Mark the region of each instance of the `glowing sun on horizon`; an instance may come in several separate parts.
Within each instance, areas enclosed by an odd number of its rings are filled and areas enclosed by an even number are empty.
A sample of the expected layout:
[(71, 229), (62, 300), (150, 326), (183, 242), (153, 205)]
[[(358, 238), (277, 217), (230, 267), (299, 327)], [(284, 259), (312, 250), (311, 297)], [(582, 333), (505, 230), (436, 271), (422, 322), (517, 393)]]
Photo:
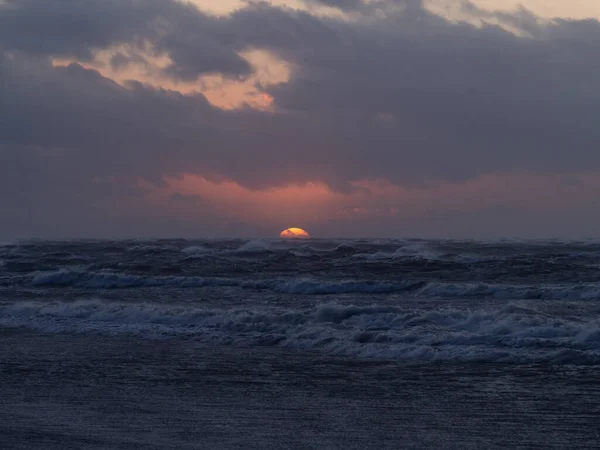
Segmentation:
[(285, 238), (308, 238), (310, 237), (309, 233), (304, 230), (300, 228), (288, 228), (280, 233), (280, 237)]

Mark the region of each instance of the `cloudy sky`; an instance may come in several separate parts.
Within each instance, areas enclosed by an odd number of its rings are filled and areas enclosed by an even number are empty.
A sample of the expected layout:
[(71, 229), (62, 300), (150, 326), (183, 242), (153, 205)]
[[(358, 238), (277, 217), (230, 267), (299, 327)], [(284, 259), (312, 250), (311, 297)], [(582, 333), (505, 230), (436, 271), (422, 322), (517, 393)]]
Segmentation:
[(276, 236), (281, 229), (293, 226), (307, 228), (313, 236), (558, 237), (600, 237), (600, 2), (594, 0), (274, 0), (267, 2), (229, 0), (0, 0), (0, 241), (28, 237), (131, 237)]

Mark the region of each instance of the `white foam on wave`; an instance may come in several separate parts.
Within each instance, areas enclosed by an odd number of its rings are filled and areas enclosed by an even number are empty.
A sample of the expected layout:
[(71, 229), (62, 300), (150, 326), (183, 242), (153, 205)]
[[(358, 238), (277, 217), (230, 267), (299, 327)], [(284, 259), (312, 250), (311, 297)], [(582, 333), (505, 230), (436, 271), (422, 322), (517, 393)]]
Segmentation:
[(345, 243), (346, 244), (340, 244), (334, 248), (329, 250), (325, 250), (325, 251), (337, 253), (351, 253), (355, 251), (356, 251), (355, 247), (349, 244)]
[(431, 244), (424, 242), (414, 242), (412, 243), (408, 243), (397, 249), (393, 254), (394, 257), (410, 257), (424, 259), (428, 259), (433, 260), (440, 259), (441, 253), (437, 251), (432, 248)]
[[(233, 278), (213, 278), (174, 276), (144, 276), (121, 273), (86, 271), (84, 266), (49, 272), (36, 273), (31, 280), (32, 286), (71, 287), (94, 289), (112, 289), (146, 287), (162, 287), (199, 288), (213, 286), (236, 286), (245, 289), (269, 290), (283, 294), (298, 295), (325, 295), (361, 293), (368, 294), (402, 294), (406, 296), (424, 298), (467, 299), (492, 298), (510, 300), (528, 299), (553, 300), (571, 300), (590, 301), (600, 299), (600, 283), (528, 285), (475, 283), (426, 282), (417, 280), (387, 281), (352, 280), (324, 281), (307, 278), (299, 278), (251, 281)], [(7, 277), (6, 282), (22, 282), (30, 277), (23, 275)]]
[(313, 253), (300, 249), (298, 250), (289, 250), (289, 254), (301, 258), (308, 258), (313, 256)]
[(254, 239), (246, 242), (236, 249), (231, 251), (231, 253), (236, 254), (244, 255), (245, 254), (256, 254), (269, 252), (273, 251), (271, 244), (267, 241), (262, 239)]
[(352, 256), (356, 258), (361, 258), (370, 261), (409, 260), (440, 261), (448, 261), (460, 263), (469, 264), (492, 261), (497, 261), (507, 259), (503, 256), (497, 255), (482, 255), (463, 251), (458, 253), (448, 252), (443, 252), (431, 242), (409, 242), (397, 248), (395, 251), (387, 251), (379, 250), (372, 253), (358, 253)]
[(140, 304), (100, 300), (86, 300), (74, 302), (22, 302), (0, 305), (0, 325), (11, 327), (23, 326), (49, 332), (97, 333), (112, 334), (132, 333), (146, 338), (170, 338), (180, 336), (207, 342), (226, 344), (278, 346), (293, 349), (318, 350), (330, 354), (415, 361), (474, 361), (531, 363), (536, 362), (586, 364), (600, 364), (600, 321), (596, 319), (569, 319), (546, 315), (519, 304), (511, 304), (491, 309), (451, 309), (417, 310), (387, 305), (346, 305), (330, 303), (307, 309), (292, 309), (269, 307), (219, 309), (194, 306), (144, 303)]
[(454, 259), (442, 253), (433, 249), (429, 243), (415, 242), (417, 243), (408, 243), (398, 248), (393, 252), (380, 250), (373, 253), (358, 253), (352, 256), (372, 261), (381, 261), (399, 259), (430, 260), (432, 261), (439, 260)]
[(394, 258), (394, 254), (392, 253), (387, 253), (382, 251), (378, 251), (374, 253), (358, 253), (352, 256), (355, 258), (359, 258), (368, 260), (373, 261), (380, 261), (389, 260)]
[(188, 255), (199, 255), (209, 253), (212, 251), (208, 248), (203, 246), (197, 245), (193, 245), (195, 246), (189, 246), (182, 249), (181, 252)]

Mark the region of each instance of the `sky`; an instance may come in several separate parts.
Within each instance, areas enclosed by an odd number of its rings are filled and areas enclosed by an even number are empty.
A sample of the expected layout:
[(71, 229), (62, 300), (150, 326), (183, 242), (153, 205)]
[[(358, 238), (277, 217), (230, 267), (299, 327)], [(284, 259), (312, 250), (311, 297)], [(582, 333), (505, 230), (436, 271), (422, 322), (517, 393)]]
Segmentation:
[(0, 242), (20, 238), (275, 237), (286, 227), (304, 227), (313, 237), (600, 238), (600, 2), (593, 0), (274, 0), (265, 2), (229, 0), (0, 0)]

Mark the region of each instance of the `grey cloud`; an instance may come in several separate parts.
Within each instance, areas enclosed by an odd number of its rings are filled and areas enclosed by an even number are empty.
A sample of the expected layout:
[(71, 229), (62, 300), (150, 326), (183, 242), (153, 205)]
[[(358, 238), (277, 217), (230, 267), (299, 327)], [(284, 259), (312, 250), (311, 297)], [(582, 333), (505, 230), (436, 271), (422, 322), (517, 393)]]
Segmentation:
[[(424, 178), (459, 180), (479, 174), (516, 168), (549, 171), (597, 167), (600, 161), (595, 145), (600, 136), (595, 123), (600, 108), (599, 63), (589, 55), (600, 39), (600, 27), (597, 22), (557, 22), (541, 26), (545, 39), (521, 38), (497, 26), (476, 27), (463, 23), (454, 24), (422, 10), (424, 21), (418, 22), (404, 12), (373, 22), (347, 23), (259, 4), (242, 9), (227, 20), (213, 18), (210, 27), (213, 42), (227, 42), (231, 48), (252, 47), (267, 48), (293, 65), (291, 82), (269, 88), (279, 110), (277, 114), (252, 111), (224, 112), (211, 107), (203, 97), (156, 91), (132, 83), (128, 90), (76, 65), (63, 69), (44, 66), (16, 69), (20, 62), (3, 63), (26, 74), (6, 72), (4, 112), (8, 128), (4, 139), (19, 139), (28, 144), (78, 149), (81, 160), (100, 171), (141, 171), (151, 179), (160, 179), (161, 174), (194, 169), (208, 176), (232, 178), (251, 188), (282, 184), (288, 181), (323, 180), (340, 190), (347, 190), (348, 182), (363, 178), (387, 178), (397, 183), (416, 182)], [(192, 30), (196, 16), (181, 16), (170, 26)], [(212, 62), (203, 51), (199, 53), (198, 67)], [(385, 121), (378, 118), (383, 112), (394, 119)], [(176, 43), (165, 40), (167, 46), (178, 48)]]
[(248, 110), (233, 112), (221, 111), (211, 106), (202, 95), (186, 96), (170, 91), (156, 90), (134, 82), (125, 89), (95, 72), (74, 64), (65, 68), (52, 68), (46, 63), (18, 58), (5, 57), (0, 64), (4, 102), (0, 102), (0, 122), (3, 128), (2, 139), (14, 145), (60, 149), (57, 158), (65, 158), (70, 164), (95, 176), (132, 176), (137, 175), (158, 183), (162, 176), (196, 171), (210, 177), (227, 176), (251, 187), (266, 187), (273, 184), (284, 184), (290, 180), (303, 181), (315, 161), (305, 161), (300, 170), (295, 166), (306, 149), (318, 145), (318, 137), (311, 134), (311, 126), (299, 121), (290, 120), (288, 116), (269, 115)]
[[(415, 21), (412, 13), (391, 14), (384, 20), (353, 24), (299, 14), (287, 16), (285, 29), (295, 31), (267, 38), (268, 26), (252, 38), (262, 43), (272, 42), (279, 55), (299, 67), (290, 83), (274, 87), (270, 91), (280, 108), (337, 117), (341, 121), (350, 110), (364, 119), (361, 127), (348, 123), (347, 135), (356, 133), (345, 154), (360, 161), (363, 169), (377, 164), (380, 174), (398, 181), (407, 168), (416, 169), (417, 177), (466, 178), (484, 172), (524, 168), (535, 170), (579, 169), (600, 163), (595, 148), (600, 136), (594, 124), (600, 110), (598, 76), (600, 68), (597, 58), (592, 57), (600, 41), (600, 27), (597, 21), (560, 21), (538, 25), (538, 38), (519, 37), (494, 24), (479, 28), (463, 23), (455, 24), (421, 10), (423, 20)], [(279, 20), (282, 10), (265, 9), (239, 11), (240, 20), (250, 20), (265, 24)], [(375, 127), (367, 125), (368, 118), (383, 112), (396, 116), (395, 126)], [(315, 35), (324, 36), (319, 45), (312, 41)], [(368, 151), (375, 161), (363, 161)]]
[(5, 50), (19, 50), (32, 54), (89, 58), (91, 49), (103, 48), (113, 44), (130, 41), (147, 26), (150, 21), (164, 10), (164, 2), (149, 1), (144, 4), (145, 8), (140, 8), (141, 3), (133, 0), (105, 0), (101, 1), (73, 0), (46, 1), (42, 0), (7, 0), (4, 4), (0, 4), (0, 39)]
[[(129, 44), (141, 52), (147, 50), (147, 43), (151, 44), (155, 53), (167, 53), (174, 62), (165, 72), (175, 77), (187, 80), (195, 80), (200, 74), (215, 73), (238, 77), (250, 75), (251, 68), (247, 61), (239, 56), (228, 37), (231, 33), (223, 28), (224, 21), (202, 13), (192, 5), (172, 0), (7, 0), (5, 4), (0, 4), (0, 47), (7, 51), (20, 51), (31, 55), (73, 57), (89, 61), (93, 56), (93, 51), (121, 44)], [(123, 62), (121, 57), (116, 63)]]
[[(77, 211), (79, 222), (93, 228), (98, 205), (121, 197), (134, 198), (145, 195), (133, 183), (121, 181), (119, 192), (107, 192), (108, 186), (91, 180), (114, 177), (123, 181), (139, 177), (159, 185), (165, 176), (194, 172), (213, 180), (232, 179), (249, 188), (260, 189), (294, 182), (323, 181), (339, 192), (351, 192), (351, 181), (385, 178), (397, 184), (417, 185), (434, 180), (463, 180), (487, 173), (518, 170), (561, 173), (600, 168), (598, 119), (600, 115), (600, 63), (596, 57), (600, 41), (600, 25), (596, 20), (539, 22), (525, 10), (513, 15), (495, 15), (494, 19), (525, 28), (526, 36), (518, 36), (497, 25), (476, 26), (451, 22), (427, 12), (418, 1), (402, 2), (404, 9), (376, 20), (366, 8), (362, 19), (348, 22), (260, 4), (247, 6), (228, 17), (207, 16), (191, 6), (165, 0), (130, 1), (12, 0), (0, 8), (0, 159), (0, 209), (25, 224), (28, 212), (35, 210), (36, 223), (48, 225), (52, 211)], [(168, 73), (186, 80), (210, 71), (243, 78), (251, 71), (236, 52), (253, 48), (266, 49), (290, 63), (292, 71), (290, 82), (266, 88), (276, 101), (274, 113), (251, 110), (224, 111), (210, 105), (204, 96), (154, 89), (133, 81), (125, 88), (82, 66), (52, 67), (45, 57), (74, 55), (85, 60), (92, 51), (119, 43), (135, 44), (140, 37), (153, 40), (158, 51), (169, 52), (174, 62)], [(114, 59), (115, 68), (128, 63), (128, 55)]]

